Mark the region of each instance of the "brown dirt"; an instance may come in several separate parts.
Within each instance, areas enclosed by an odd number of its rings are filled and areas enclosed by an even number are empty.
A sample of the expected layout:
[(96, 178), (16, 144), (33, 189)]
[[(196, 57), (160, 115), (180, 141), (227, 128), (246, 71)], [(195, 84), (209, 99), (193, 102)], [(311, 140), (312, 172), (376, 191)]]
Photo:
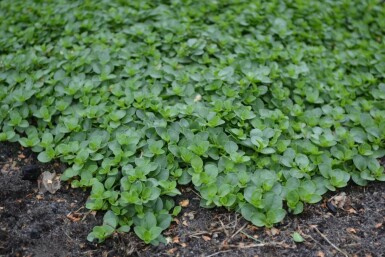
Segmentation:
[[(352, 185), (337, 192), (332, 192), (325, 195), (322, 203), (307, 206), (301, 215), (288, 217), (280, 224), (273, 229), (257, 228), (249, 224), (237, 214), (221, 209), (204, 209), (199, 207), (199, 196), (190, 188), (181, 188), (183, 194), (175, 200), (185, 206), (170, 228), (164, 233), (171, 243), (155, 247), (144, 245), (132, 233), (115, 235), (103, 244), (88, 243), (86, 238), (92, 227), (101, 223), (102, 213), (95, 214), (83, 208), (89, 192), (79, 189), (73, 189), (64, 184), (56, 194), (39, 194), (36, 181), (21, 180), (21, 169), (30, 165), (38, 164), (34, 154), (16, 144), (0, 143), (0, 256), (59, 256), (100, 256), (104, 257), (121, 256), (274, 256), (373, 256), (385, 256), (385, 183), (372, 183), (365, 188)], [(345, 191), (347, 199), (342, 209), (330, 210), (326, 204), (329, 199)], [(49, 165), (40, 165), (43, 170), (60, 172), (60, 164), (54, 163)], [(305, 240), (303, 243), (295, 243), (291, 236), (293, 232), (299, 232)]]

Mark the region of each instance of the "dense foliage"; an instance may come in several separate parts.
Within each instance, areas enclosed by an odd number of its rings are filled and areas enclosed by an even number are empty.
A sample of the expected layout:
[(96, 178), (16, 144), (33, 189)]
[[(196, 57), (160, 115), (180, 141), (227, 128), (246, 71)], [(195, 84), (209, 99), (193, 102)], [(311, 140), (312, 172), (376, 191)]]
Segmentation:
[(57, 158), (70, 166), (61, 177), (75, 187), (93, 187), (86, 208), (106, 211), (103, 225), (95, 227), (88, 239), (102, 241), (116, 231), (125, 232), (131, 229), (145, 242), (155, 244), (165, 241), (160, 233), (169, 226), (173, 215), (177, 215), (181, 208), (174, 205), (172, 197), (180, 193), (177, 186), (191, 183), (202, 196), (202, 207), (222, 206), (237, 211), (256, 226), (270, 226), (281, 221), (288, 212), (301, 213), (305, 203), (317, 203), (326, 191), (346, 186), (350, 179), (361, 186), (372, 180), (385, 180), (384, 170), (376, 159), (384, 155), (385, 123), (385, 6), (380, 0), (269, 0), (195, 1), (191, 0), (151, 1), (89, 1), (2, 0), (0, 6), (0, 140), (16, 142), (37, 152), (41, 163)]

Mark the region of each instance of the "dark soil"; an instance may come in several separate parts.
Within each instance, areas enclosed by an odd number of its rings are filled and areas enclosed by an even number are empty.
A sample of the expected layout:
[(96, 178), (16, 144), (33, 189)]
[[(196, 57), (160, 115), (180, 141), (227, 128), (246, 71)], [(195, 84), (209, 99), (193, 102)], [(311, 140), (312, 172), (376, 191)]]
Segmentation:
[[(273, 229), (257, 228), (248, 223), (237, 214), (221, 209), (208, 210), (199, 207), (199, 196), (190, 188), (182, 188), (183, 194), (175, 200), (185, 207), (182, 212), (174, 221), (171, 227), (164, 234), (171, 243), (155, 247), (145, 245), (139, 241), (133, 233), (116, 234), (103, 244), (90, 243), (85, 239), (93, 226), (101, 224), (102, 213), (92, 213), (83, 207), (89, 192), (79, 189), (73, 189), (64, 184), (56, 194), (39, 194), (37, 181), (22, 180), (22, 168), (39, 165), (43, 171), (55, 171), (60, 173), (61, 167), (58, 163), (43, 165), (38, 164), (34, 154), (18, 145), (1, 143), (0, 148), (0, 256), (64, 256), (187, 256), (335, 256), (385, 256), (385, 183), (372, 183), (366, 187), (350, 186), (338, 192), (326, 194), (322, 203), (307, 206), (301, 215), (288, 217), (280, 224)], [(341, 208), (328, 205), (326, 201), (342, 192), (346, 193), (346, 201)], [(295, 232), (299, 232), (305, 240), (303, 243), (295, 243), (291, 235)]]

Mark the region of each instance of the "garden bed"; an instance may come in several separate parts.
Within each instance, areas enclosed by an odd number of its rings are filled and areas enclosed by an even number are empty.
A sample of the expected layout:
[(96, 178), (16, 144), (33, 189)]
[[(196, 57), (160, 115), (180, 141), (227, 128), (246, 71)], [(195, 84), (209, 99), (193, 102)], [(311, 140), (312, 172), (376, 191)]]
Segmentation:
[[(350, 256), (383, 256), (385, 249), (385, 183), (370, 183), (367, 187), (349, 186), (337, 192), (327, 193), (321, 203), (306, 206), (304, 212), (297, 216), (289, 216), (281, 223), (271, 229), (259, 228), (253, 226), (239, 215), (222, 209), (206, 209), (199, 207), (199, 197), (188, 187), (182, 188), (183, 194), (175, 200), (184, 206), (180, 215), (176, 217), (170, 228), (163, 233), (172, 242), (157, 247), (145, 245), (132, 233), (116, 234), (99, 245), (87, 241), (86, 237), (93, 227), (102, 223), (102, 213), (94, 214), (83, 207), (89, 192), (78, 189), (70, 189), (64, 182), (57, 194), (39, 194), (37, 182), (22, 180), (21, 168), (38, 163), (34, 154), (16, 144), (1, 143), (0, 148), (0, 256), (101, 256), (105, 257), (122, 256), (255, 256), (345, 256), (336, 247)], [(326, 201), (340, 192), (345, 192), (347, 197), (345, 205), (334, 213), (327, 206)], [(43, 165), (41, 170), (60, 171), (60, 164)], [(292, 238), (293, 232), (299, 232), (306, 241), (296, 244)], [(251, 240), (248, 236), (255, 237)]]

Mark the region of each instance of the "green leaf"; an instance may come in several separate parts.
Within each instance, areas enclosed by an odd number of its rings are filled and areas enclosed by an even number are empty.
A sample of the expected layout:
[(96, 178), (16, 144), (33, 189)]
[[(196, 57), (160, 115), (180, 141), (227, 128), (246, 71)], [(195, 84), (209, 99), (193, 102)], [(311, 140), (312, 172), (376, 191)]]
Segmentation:
[(283, 209), (270, 209), (266, 214), (266, 225), (271, 225), (279, 222), (283, 220), (286, 214), (286, 211)]
[(292, 235), (293, 241), (297, 243), (300, 243), (305, 241), (303, 237), (297, 232), (294, 232)]
[(191, 165), (195, 172), (200, 173), (203, 171), (203, 162), (201, 158), (197, 156), (194, 156), (191, 160)]
[(104, 214), (103, 223), (104, 225), (108, 225), (112, 227), (112, 228), (116, 228), (118, 224), (118, 217), (111, 211), (107, 211), (105, 215)]
[(182, 208), (181, 206), (175, 206), (172, 213), (173, 216), (179, 216), (177, 215), (181, 212)]
[(366, 170), (367, 166), (367, 162), (365, 158), (366, 157), (364, 157), (360, 155), (357, 155), (353, 157), (353, 162), (357, 169), (361, 171), (362, 171)]
[(231, 155), (233, 153), (237, 152), (238, 148), (238, 146), (235, 142), (229, 141), (225, 144), (224, 148), (227, 153)]
[(263, 208), (262, 195), (263, 197), (262, 190), (256, 187), (247, 187), (244, 192), (244, 196), (246, 200), (247, 201), (255, 207), (258, 208)]
[(46, 151), (39, 153), (37, 157), (37, 158), (40, 162), (45, 163), (50, 162), (52, 159), (52, 157), (50, 157), (48, 152)]
[(234, 68), (230, 66), (227, 67), (219, 71), (218, 76), (223, 79), (231, 78), (233, 76), (234, 72)]

